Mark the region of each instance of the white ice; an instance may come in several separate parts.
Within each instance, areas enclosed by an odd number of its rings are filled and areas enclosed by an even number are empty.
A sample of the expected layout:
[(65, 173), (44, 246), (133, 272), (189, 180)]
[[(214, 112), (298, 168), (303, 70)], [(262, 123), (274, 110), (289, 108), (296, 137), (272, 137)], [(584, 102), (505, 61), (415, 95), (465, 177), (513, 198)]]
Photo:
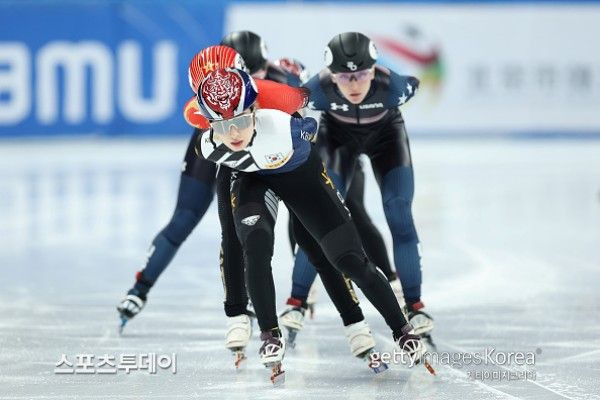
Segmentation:
[[(257, 356), (258, 342), (255, 332), (244, 371), (235, 372), (231, 356), (224, 349), (223, 291), (218, 271), (218, 222), (215, 203), (152, 291), (146, 309), (127, 326), (124, 337), (118, 337), (116, 304), (133, 282), (133, 273), (143, 265), (146, 250), (155, 233), (167, 222), (173, 207), (186, 139), (162, 140), (5, 141), (0, 143), (0, 399), (313, 399), (317, 398), (440, 399), (585, 399), (600, 398), (600, 245), (600, 141), (495, 140), (416, 140), (412, 142), (417, 184), (414, 212), (423, 250), (423, 299), (436, 322), (434, 337), (440, 351), (476, 355), (491, 347), (497, 352), (536, 352), (535, 365), (435, 365), (437, 376), (430, 376), (425, 369), (393, 365), (385, 374), (375, 375), (350, 355), (340, 320), (321, 288), (315, 317), (298, 336), (298, 346), (285, 356), (286, 382), (283, 388), (272, 388)], [(53, 370), (63, 354), (76, 364), (76, 355), (119, 355), (144, 353), (177, 354), (177, 373), (159, 369), (155, 375), (142, 370), (112, 375), (56, 375)], [(285, 225), (287, 214), (281, 210), (274, 269), (280, 308), (290, 291), (291, 259)], [(381, 350), (393, 350), (390, 331), (365, 299), (361, 302)], [(374, 220), (390, 241), (374, 178), (369, 174), (366, 200)], [(469, 373), (518, 372), (524, 369), (535, 372), (535, 380), (471, 379)]]

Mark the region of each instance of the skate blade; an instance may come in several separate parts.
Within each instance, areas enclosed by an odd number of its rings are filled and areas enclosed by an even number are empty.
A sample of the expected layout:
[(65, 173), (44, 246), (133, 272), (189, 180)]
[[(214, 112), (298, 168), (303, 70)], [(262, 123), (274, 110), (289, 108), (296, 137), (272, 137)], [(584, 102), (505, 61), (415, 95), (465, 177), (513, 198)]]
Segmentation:
[(123, 317), (121, 317), (121, 321), (118, 327), (118, 334), (121, 335), (122, 335), (125, 327), (128, 321), (128, 319)]
[(239, 369), (245, 365), (244, 361), (247, 359), (247, 358), (244, 352), (240, 351), (234, 351), (234, 364), (236, 368), (236, 370), (241, 370)]
[(436, 372), (433, 368), (429, 362), (425, 361), (424, 361), (423, 365), (424, 365), (428, 372), (432, 374), (434, 376), (436, 376)]
[(283, 385), (285, 382), (285, 372), (282, 368), (282, 367), (281, 363), (277, 363), (276, 365), (272, 366), (272, 371), (270, 379), (274, 387), (278, 387)]
[(367, 362), (368, 367), (376, 374), (381, 373), (389, 369), (389, 365), (381, 360), (378, 352), (370, 351), (363, 357)]
[(387, 364), (382, 362), (379, 362), (378, 366), (372, 365), (370, 362), (368, 366), (375, 374), (378, 374), (387, 371), (389, 368)]
[(295, 349), (296, 343), (297, 342), (295, 342), (298, 331), (293, 329), (288, 329), (288, 333), (286, 346), (291, 349)]

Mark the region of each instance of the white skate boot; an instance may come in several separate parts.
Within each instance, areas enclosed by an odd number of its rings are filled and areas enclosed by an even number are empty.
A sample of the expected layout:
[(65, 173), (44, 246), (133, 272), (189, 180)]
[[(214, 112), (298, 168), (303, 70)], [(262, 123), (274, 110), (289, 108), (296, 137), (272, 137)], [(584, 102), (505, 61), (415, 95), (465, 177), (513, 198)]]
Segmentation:
[(288, 308), (280, 315), (279, 320), (280, 324), (288, 331), (287, 343), (290, 348), (295, 348), (295, 343), (296, 335), (303, 327), (306, 309), (302, 307), (302, 302), (297, 299), (291, 298), (286, 302), (290, 307)]
[(227, 326), (226, 341), (225, 345), (227, 349), (231, 350), (234, 355), (234, 363), (237, 369), (241, 364), (246, 358), (245, 353), (245, 349), (249, 342), (252, 332), (252, 325), (250, 317), (246, 314), (242, 314), (234, 317), (228, 317)]
[(435, 352), (436, 346), (432, 339), (431, 334), (434, 327), (434, 323), (433, 319), (430, 315), (423, 311), (424, 305), (422, 302), (417, 302), (410, 307), (407, 305), (404, 310), (407, 316), (407, 320), (414, 328), (415, 333), (425, 340), (428, 346), (430, 346)]
[(128, 293), (121, 301), (117, 306), (117, 310), (119, 313), (120, 321), (119, 330), (119, 334), (122, 334), (124, 328), (128, 321), (133, 318), (138, 314), (139, 314), (144, 307), (146, 302), (146, 296), (140, 294), (132, 288)]
[(423, 311), (424, 306), (422, 302), (419, 302), (412, 305), (412, 307), (406, 307), (407, 314), (409, 323), (414, 327), (415, 334), (420, 335), (428, 334), (432, 331), (434, 326), (433, 319), (430, 315)]
[(345, 327), (347, 337), (352, 355), (366, 361), (369, 367), (376, 373), (382, 372), (388, 369), (387, 364), (383, 363), (380, 359), (379, 353), (375, 351), (375, 342), (367, 322), (363, 320)]
[(262, 332), (260, 337), (263, 343), (259, 351), (261, 361), (266, 368), (271, 368), (271, 375), (270, 380), (275, 385), (279, 385), (285, 382), (285, 372), (282, 368), (282, 363), (285, 353), (286, 345), (285, 340), (278, 329), (270, 331)]
[(364, 354), (375, 347), (375, 341), (367, 323), (363, 320), (345, 327), (346, 332), (346, 336), (348, 340), (352, 354), (356, 357), (362, 358)]

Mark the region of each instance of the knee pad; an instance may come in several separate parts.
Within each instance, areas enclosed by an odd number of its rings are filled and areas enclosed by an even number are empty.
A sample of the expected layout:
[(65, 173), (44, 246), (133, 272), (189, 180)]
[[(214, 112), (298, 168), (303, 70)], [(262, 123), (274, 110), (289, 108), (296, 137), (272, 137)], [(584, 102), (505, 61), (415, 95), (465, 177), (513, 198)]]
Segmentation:
[(361, 258), (366, 258), (363, 250), (362, 245), (355, 227), (353, 223), (350, 221), (339, 226), (325, 235), (320, 242), (323, 252), (327, 258), (335, 265), (343, 257), (347, 255), (355, 255)]
[(163, 229), (162, 233), (169, 241), (178, 246), (188, 237), (198, 223), (201, 217), (199, 214), (192, 210), (188, 209), (183, 209), (177, 208), (174, 213), (168, 225)]
[(321, 241), (323, 252), (329, 261), (341, 272), (360, 284), (370, 273), (375, 272), (374, 266), (369, 262), (363, 249), (360, 239), (352, 222), (347, 222), (327, 234)]
[(363, 250), (362, 245), (355, 228), (352, 222), (347, 222), (327, 234), (321, 241), (323, 251), (327, 257), (337, 269), (359, 285), (362, 288), (369, 286), (374, 280), (384, 276), (367, 257)]
[(263, 206), (257, 203), (250, 203), (238, 208), (234, 211), (236, 232), (241, 243), (245, 247), (252, 234), (260, 232), (266, 234), (272, 245), (273, 239), (273, 222), (271, 222), (270, 217), (265, 214)]

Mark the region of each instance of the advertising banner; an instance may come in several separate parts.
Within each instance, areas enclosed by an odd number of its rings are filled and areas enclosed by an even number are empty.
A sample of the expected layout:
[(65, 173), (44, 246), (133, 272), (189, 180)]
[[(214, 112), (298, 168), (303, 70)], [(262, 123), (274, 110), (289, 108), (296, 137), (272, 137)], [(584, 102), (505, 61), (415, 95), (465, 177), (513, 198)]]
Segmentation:
[(43, 2), (22, 1), (0, 3), (0, 137), (34, 135), (39, 136), (85, 134), (115, 135), (120, 134), (170, 134), (190, 131), (181, 115), (184, 102), (193, 95), (188, 85), (186, 71), (190, 60), (197, 51), (220, 40), (223, 30), (223, 10), (218, 2), (200, 1), (129, 1)]
[(225, 28), (229, 30), (250, 29), (264, 37), (272, 59), (284, 56), (297, 58), (308, 66), (313, 74), (322, 69), (325, 44), (336, 34), (347, 31), (360, 31), (374, 39), (379, 50), (381, 63), (402, 74), (416, 75), (421, 81), (421, 92), (403, 108), (410, 132), (438, 134), (542, 134), (547, 133), (588, 134), (600, 132), (600, 56), (595, 38), (600, 37), (600, 4), (538, 4), (511, 2), (507, 3), (467, 4), (413, 3), (391, 4), (347, 4), (343, 6), (331, 4), (243, 4), (230, 6), (226, 14)]

